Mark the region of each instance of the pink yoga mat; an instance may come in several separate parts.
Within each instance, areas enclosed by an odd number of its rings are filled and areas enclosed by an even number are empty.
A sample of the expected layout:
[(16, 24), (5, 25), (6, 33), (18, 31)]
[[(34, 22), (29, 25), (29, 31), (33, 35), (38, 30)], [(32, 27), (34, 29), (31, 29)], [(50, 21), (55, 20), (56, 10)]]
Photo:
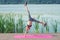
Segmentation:
[(25, 34), (21, 35), (14, 35), (14, 38), (53, 38), (53, 36), (49, 34), (40, 34), (34, 35), (28, 34), (24, 35)]

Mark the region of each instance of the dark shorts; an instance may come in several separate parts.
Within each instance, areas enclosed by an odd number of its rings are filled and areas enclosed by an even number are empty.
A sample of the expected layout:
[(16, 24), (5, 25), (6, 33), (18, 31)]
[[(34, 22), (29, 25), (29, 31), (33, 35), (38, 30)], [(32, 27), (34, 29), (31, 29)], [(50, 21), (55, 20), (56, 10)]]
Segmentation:
[(35, 19), (30, 17), (29, 20), (30, 21), (39, 23), (41, 22)]

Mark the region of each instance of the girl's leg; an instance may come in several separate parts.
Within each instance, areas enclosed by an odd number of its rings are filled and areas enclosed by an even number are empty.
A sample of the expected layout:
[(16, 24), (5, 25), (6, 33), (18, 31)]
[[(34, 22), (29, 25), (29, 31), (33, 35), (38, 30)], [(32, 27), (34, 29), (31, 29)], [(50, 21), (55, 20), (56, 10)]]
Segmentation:
[(43, 23), (33, 18), (30, 18), (30, 19), (32, 22)]
[(45, 26), (48, 24), (44, 22), (41, 22), (33, 18), (30, 18), (31, 21), (34, 22), (40, 23)]

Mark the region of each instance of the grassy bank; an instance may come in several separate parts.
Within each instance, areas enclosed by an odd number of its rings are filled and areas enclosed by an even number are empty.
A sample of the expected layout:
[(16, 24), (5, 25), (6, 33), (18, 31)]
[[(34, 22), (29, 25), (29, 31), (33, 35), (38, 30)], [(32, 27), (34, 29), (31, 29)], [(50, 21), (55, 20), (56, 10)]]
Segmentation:
[[(0, 33), (24, 33), (25, 30), (24, 29), (26, 25), (24, 24), (24, 20), (22, 19), (23, 17), (22, 14), (12, 14), (12, 13), (9, 13), (9, 14), (0, 14)], [(45, 28), (46, 31), (45, 31), (45, 33), (49, 33), (50, 31), (49, 31), (50, 29), (49, 28), (50, 26), (48, 25), (48, 19), (45, 18), (42, 18), (40, 17), (40, 15), (37, 15), (37, 18), (39, 20), (39, 18), (41, 18), (43, 22), (43, 21), (47, 23), (47, 26), (42, 28), (42, 30), (39, 30), (39, 28), (40, 27), (39, 24), (35, 22), (35, 25), (34, 25), (35, 26), (34, 28), (35, 28), (35, 33), (44, 33), (44, 28)], [(56, 20), (53, 20), (52, 22), (50, 22), (53, 28), (54, 33), (57, 33), (58, 30), (57, 30), (58, 24), (60, 24), (60, 23), (57, 22)], [(54, 21), (54, 23), (52, 23)], [(41, 31), (41, 32), (38, 31)], [(28, 23), (26, 22), (26, 23)], [(15, 17), (16, 17), (16, 18)], [(52, 20), (52, 19), (51, 19)]]

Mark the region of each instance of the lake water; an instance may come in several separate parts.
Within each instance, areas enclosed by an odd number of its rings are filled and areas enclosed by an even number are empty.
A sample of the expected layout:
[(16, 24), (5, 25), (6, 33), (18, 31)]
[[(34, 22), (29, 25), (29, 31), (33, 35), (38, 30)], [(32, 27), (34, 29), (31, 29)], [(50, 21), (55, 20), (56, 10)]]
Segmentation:
[[(36, 4), (38, 5), (34, 4), (28, 4), (29, 9), (32, 15), (33, 13), (42, 14), (55, 14), (59, 15), (60, 13), (60, 5), (58, 4), (47, 4), (49, 5), (45, 4)], [(4, 5), (0, 5), (0, 12), (2, 13), (4, 10), (4, 13), (8, 13), (6, 12), (11, 13), (27, 13), (25, 9), (25, 6), (22, 4), (12, 5), (14, 4), (10, 5), (7, 4), (7, 5), (2, 4)]]
[[(53, 26), (51, 25), (51, 23), (55, 24), (55, 21), (52, 20), (57, 20), (58, 23), (57, 32), (60, 32), (60, 5), (59, 4), (49, 4), (49, 5), (46, 5), (46, 4), (37, 4), (36, 6), (35, 4), (29, 4), (28, 7), (32, 16), (32, 17), (36, 18), (38, 15), (41, 15), (39, 19), (40, 21), (42, 21), (42, 17), (43, 19), (47, 20), (48, 26), (49, 26), (49, 32), (52, 33), (54, 32), (54, 29)], [(24, 16), (23, 16), (23, 19), (25, 23), (28, 23), (26, 22), (28, 20), (28, 14), (27, 11), (25, 9), (24, 5), (23, 4), (17, 4), (17, 5), (14, 5), (12, 4), (12, 5), (0, 5), (0, 13), (16, 13), (16, 14), (19, 13), (19, 14), (23, 14)], [(34, 28), (34, 22), (30, 30), (30, 34), (32, 32), (33, 33), (35, 32), (35, 28)], [(43, 29), (45, 33), (46, 32), (46, 28), (44, 28), (41, 24), (39, 26), (40, 26), (39, 29), (41, 33), (41, 29)], [(51, 19), (53, 19), (51, 20)], [(26, 15), (26, 16), (25, 16)], [(17, 19), (16, 20), (17, 20)], [(38, 20), (38, 19), (37, 19)]]

